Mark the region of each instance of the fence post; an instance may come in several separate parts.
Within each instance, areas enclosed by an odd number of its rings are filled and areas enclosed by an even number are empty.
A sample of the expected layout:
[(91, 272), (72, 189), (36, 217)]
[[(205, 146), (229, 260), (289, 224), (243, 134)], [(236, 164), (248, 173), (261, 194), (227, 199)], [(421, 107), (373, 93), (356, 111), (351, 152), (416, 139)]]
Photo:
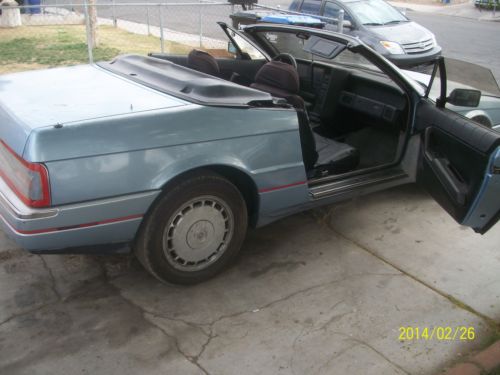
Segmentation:
[(164, 53), (164, 33), (163, 29), (162, 10), (162, 4), (159, 4), (159, 17), (160, 35), (161, 53)]
[(202, 0), (200, 0), (199, 3), (200, 3), (199, 7), (198, 18), (199, 28), (198, 26), (199, 32), (199, 46), (201, 49), (202, 45), (202, 36), (203, 32), (202, 27)]
[(86, 38), (88, 50), (88, 56), (90, 65), (91, 64), (93, 64), (93, 57), (92, 44), (90, 30), (90, 22), (88, 6), (87, 0), (84, 0), (84, 12), (86, 28)]
[(97, 32), (97, 17), (96, 0), (87, 0), (88, 10), (89, 29), (90, 35), (91, 47), (94, 48), (98, 47), (99, 42)]
[(344, 19), (344, 10), (340, 8), (338, 18), (337, 30), (339, 33), (343, 33)]
[(146, 6), (146, 10), (147, 26), (147, 32), (148, 36), (151, 35), (150, 26), (150, 17), (149, 6)]
[(117, 26), (116, 12), (115, 7), (115, 0), (112, 0), (112, 12), (113, 24), (116, 29)]

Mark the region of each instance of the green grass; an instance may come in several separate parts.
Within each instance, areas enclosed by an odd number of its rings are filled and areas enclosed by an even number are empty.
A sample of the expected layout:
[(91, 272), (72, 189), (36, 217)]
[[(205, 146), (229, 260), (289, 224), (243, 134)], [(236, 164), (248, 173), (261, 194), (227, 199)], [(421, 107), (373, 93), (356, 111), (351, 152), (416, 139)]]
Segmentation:
[[(0, 49), (2, 52), (0, 55), (0, 65), (17, 63), (26, 64), (34, 64), (54, 66), (69, 64), (77, 62), (84, 62), (88, 61), (88, 54), (87, 45), (76, 38), (68, 32), (61, 30), (52, 40), (48, 41), (41, 38), (18, 38), (7, 41), (0, 41)], [(120, 50), (112, 47), (103, 46), (95, 49), (93, 52), (95, 60), (108, 60), (120, 53)]]
[[(70, 25), (66, 26), (24, 26), (13, 29), (0, 29), (0, 74), (19, 71), (59, 66), (80, 64), (88, 62), (88, 54), (85, 29), (84, 25)], [(100, 26), (97, 31), (99, 46), (93, 50), (94, 61), (109, 60), (118, 55), (125, 53), (146, 54), (150, 52), (159, 51), (160, 47), (159, 37), (136, 34), (110, 26)], [(191, 50), (191, 47), (177, 43), (165, 41), (165, 52), (184, 54)]]

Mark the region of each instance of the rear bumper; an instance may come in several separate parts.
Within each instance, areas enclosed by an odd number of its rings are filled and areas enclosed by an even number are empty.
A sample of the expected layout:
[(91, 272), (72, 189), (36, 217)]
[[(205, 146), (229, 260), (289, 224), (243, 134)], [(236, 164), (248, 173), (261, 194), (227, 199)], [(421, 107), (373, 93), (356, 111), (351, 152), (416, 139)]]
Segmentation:
[(24, 249), (39, 252), (103, 244), (120, 243), (131, 241), (134, 237), (145, 213), (160, 191), (153, 191), (82, 203), (42, 209), (33, 209), (27, 206), (16, 197), (4, 182), (0, 178), (0, 226), (6, 234)]

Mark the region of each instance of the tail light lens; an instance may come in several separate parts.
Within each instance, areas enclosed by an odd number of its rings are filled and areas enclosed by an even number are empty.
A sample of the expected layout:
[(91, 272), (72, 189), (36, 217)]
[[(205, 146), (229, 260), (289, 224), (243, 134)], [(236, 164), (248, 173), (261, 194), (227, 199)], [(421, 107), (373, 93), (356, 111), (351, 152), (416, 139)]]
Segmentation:
[(31, 163), (26, 161), (17, 155), (5, 142), (0, 140), (0, 175), (5, 182), (26, 205), (33, 207), (43, 207), (50, 206), (50, 194), (48, 172), (44, 165), (37, 163)]

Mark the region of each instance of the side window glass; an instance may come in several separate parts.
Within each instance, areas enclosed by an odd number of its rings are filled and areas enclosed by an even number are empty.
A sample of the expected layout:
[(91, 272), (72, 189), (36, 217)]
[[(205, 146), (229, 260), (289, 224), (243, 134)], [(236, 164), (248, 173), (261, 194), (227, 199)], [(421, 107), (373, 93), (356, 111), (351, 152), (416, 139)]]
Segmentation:
[(315, 0), (304, 0), (303, 4), (302, 5), (301, 12), (307, 14), (319, 15), (321, 1)]
[(330, 18), (338, 19), (340, 9), (342, 9), (339, 6), (331, 2), (326, 2), (325, 4), (323, 17), (324, 16)]
[[(324, 7), (323, 16), (329, 18), (338, 19), (339, 15), (339, 12), (342, 8), (336, 4), (332, 2), (326, 2)], [(344, 20), (346, 20), (352, 22), (352, 19), (347, 12), (344, 12)]]
[(293, 1), (289, 7), (289, 10), (292, 11), (299, 11), (300, 7), (300, 4), (301, 0), (293, 0)]

